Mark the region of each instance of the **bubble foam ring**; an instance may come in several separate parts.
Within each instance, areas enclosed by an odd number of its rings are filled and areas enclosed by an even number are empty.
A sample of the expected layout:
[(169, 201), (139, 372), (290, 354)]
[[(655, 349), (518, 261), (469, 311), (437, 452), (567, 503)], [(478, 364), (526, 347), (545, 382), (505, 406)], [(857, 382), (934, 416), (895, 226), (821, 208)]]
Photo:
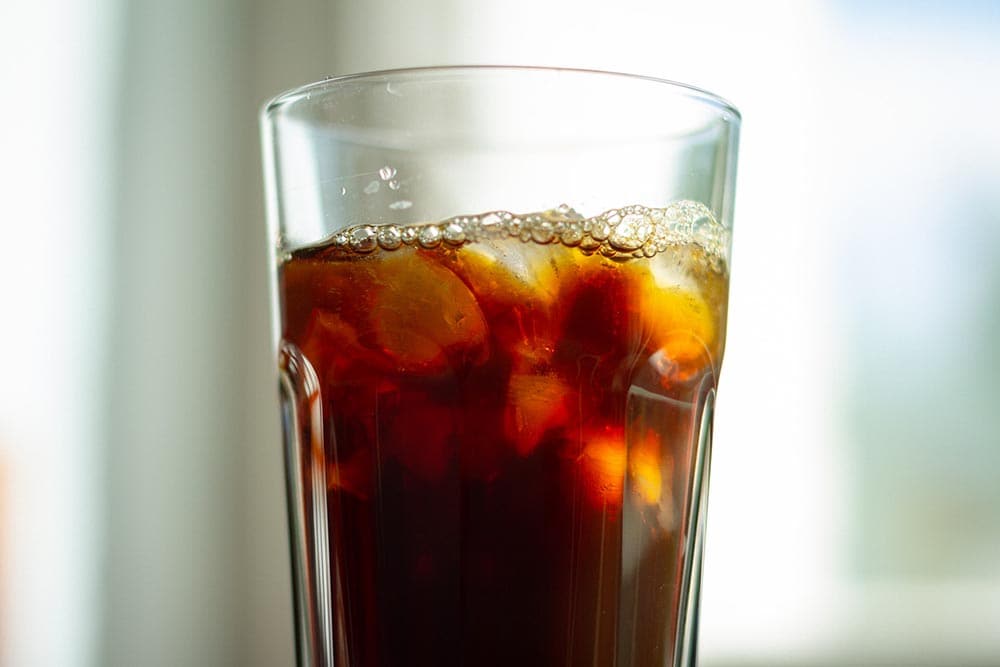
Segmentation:
[(698, 201), (680, 200), (660, 209), (635, 205), (610, 210), (585, 219), (566, 205), (542, 212), (519, 214), (500, 210), (474, 215), (457, 216), (440, 222), (403, 225), (358, 225), (339, 232), (332, 237), (332, 245), (338, 253), (359, 255), (380, 251), (391, 251), (407, 245), (427, 249), (440, 247), (457, 248), (467, 244), (512, 237), (527, 243), (548, 244), (558, 243), (586, 254), (598, 253), (611, 259), (650, 258), (674, 246), (696, 245), (702, 248), (709, 259), (719, 265), (724, 264), (729, 242), (729, 230), (715, 218), (710, 210)]

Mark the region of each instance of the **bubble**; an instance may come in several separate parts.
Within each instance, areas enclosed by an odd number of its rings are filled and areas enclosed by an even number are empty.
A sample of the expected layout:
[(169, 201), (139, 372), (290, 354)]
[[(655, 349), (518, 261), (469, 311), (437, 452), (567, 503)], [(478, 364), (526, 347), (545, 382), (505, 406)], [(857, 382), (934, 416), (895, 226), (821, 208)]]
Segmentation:
[(349, 231), (349, 242), (352, 250), (361, 253), (367, 253), (372, 251), (377, 247), (376, 233), (373, 227), (367, 226), (360, 226)]
[(611, 233), (611, 227), (606, 221), (597, 221), (592, 226), (590, 234), (595, 240), (602, 241), (607, 240)]
[(402, 241), (407, 244), (412, 245), (416, 241), (419, 234), (419, 229), (411, 226), (403, 228), (401, 235)]
[(347, 188), (342, 186), (340, 192), (341, 196), (346, 196), (347, 192)]
[(378, 181), (372, 179), (366, 186), (363, 190), (364, 193), (370, 195), (377, 193), (380, 189), (380, 185)]
[(531, 231), (531, 238), (537, 242), (543, 244), (551, 242), (555, 234), (551, 223), (543, 221), (533, 225)]
[(428, 225), (419, 232), (418, 238), (420, 245), (426, 248), (433, 248), (438, 246), (442, 239), (441, 229), (436, 225)]
[(479, 219), (479, 226), (482, 231), (487, 234), (492, 235), (502, 231), (503, 227), (503, 220), (501, 216), (495, 213), (488, 213)]
[[(335, 235), (330, 244), (337, 249), (363, 254), (379, 249), (391, 251), (404, 244), (432, 248), (439, 247), (443, 242), (455, 247), (490, 239), (515, 238), (526, 243), (548, 244), (558, 242), (588, 255), (599, 253), (603, 256), (622, 261), (652, 257), (673, 247), (697, 244), (703, 251), (703, 263), (714, 270), (725, 271), (730, 232), (703, 204), (691, 201), (677, 201), (664, 208), (650, 208), (634, 205), (611, 210), (585, 219), (566, 205), (550, 210), (518, 216), (508, 211), (497, 210), (471, 216), (458, 216), (437, 224), (383, 225), (358, 225)], [(414, 204), (408, 200), (398, 200), (388, 205), (393, 210), (408, 209)], [(373, 182), (365, 189), (375, 191), (379, 183)]]
[(388, 181), (388, 186), (391, 190), (396, 191), (400, 189), (401, 185), (398, 180), (393, 179)]
[(706, 245), (709, 245), (717, 242), (718, 238), (719, 225), (713, 218), (705, 216), (701, 216), (692, 223), (692, 234), (696, 242)]
[(466, 233), (464, 227), (460, 224), (456, 222), (452, 222), (446, 226), (442, 234), (445, 241), (452, 244), (460, 244), (466, 240)]
[(386, 165), (379, 169), (379, 174), (380, 178), (384, 181), (388, 181), (394, 178), (397, 172), (395, 168), (389, 165)]
[(653, 232), (653, 227), (649, 220), (643, 215), (633, 213), (627, 215), (614, 227), (608, 239), (611, 245), (622, 251), (631, 251), (641, 248)]
[(561, 240), (565, 245), (572, 246), (579, 244), (583, 237), (583, 232), (579, 225), (571, 224), (566, 226), (561, 235)]
[(401, 246), (402, 242), (402, 232), (397, 226), (387, 226), (379, 229), (378, 234), (378, 242), (381, 247), (388, 250), (392, 250)]

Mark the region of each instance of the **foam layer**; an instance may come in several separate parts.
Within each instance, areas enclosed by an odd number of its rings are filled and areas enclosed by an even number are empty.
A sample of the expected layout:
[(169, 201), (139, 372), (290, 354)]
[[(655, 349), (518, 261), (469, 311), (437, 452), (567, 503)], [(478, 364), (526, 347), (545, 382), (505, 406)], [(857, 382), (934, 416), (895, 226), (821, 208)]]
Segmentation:
[(321, 245), (348, 254), (367, 254), (379, 251), (393, 251), (405, 245), (427, 249), (446, 247), (456, 248), (466, 244), (513, 237), (526, 243), (549, 244), (556, 243), (575, 248), (586, 254), (598, 253), (609, 258), (652, 257), (672, 247), (686, 245), (699, 245), (708, 257), (720, 265), (724, 265), (729, 243), (729, 232), (702, 203), (682, 200), (659, 209), (635, 205), (610, 210), (598, 215), (585, 218), (566, 205), (542, 212), (521, 214), (500, 210), (473, 215), (457, 216), (441, 222), (404, 225), (357, 225), (343, 230)]

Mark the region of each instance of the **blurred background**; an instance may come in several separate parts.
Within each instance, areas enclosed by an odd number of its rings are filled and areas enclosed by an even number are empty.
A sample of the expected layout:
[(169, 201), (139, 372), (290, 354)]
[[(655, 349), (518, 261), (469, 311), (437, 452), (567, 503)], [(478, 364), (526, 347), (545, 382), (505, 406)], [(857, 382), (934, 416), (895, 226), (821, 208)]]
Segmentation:
[(257, 123), (259, 105), (281, 90), (332, 74), (415, 65), (489, 63), (594, 67), (660, 76), (702, 86), (735, 102), (744, 117), (737, 195), (730, 333), (718, 409), (701, 645), (705, 667), (860, 665), (996, 666), (1000, 659), (1000, 238), (1000, 5), (991, 1), (907, 2), (888, 0), (712, 1), (681, 3), (511, 0), (396, 2), (377, 0), (195, 1), (9, 0), (0, 5), (0, 198), (4, 260), (0, 265), (5, 363), (0, 388), (0, 665), (283, 665), (294, 659), (275, 380), (269, 345), (264, 228)]

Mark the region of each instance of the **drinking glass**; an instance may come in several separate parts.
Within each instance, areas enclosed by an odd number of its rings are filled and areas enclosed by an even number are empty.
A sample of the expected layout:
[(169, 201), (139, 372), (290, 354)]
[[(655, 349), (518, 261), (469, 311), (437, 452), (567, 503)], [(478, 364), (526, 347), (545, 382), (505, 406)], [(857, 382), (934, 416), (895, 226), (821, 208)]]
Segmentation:
[(739, 113), (723, 99), (692, 87), (641, 76), (577, 70), (505, 67), (457, 67), (389, 71), (333, 78), (281, 94), (263, 109), (262, 125), (272, 270), (273, 335), (278, 362), (293, 576), (297, 660), (300, 665), (694, 665), (714, 399), (724, 345)]

